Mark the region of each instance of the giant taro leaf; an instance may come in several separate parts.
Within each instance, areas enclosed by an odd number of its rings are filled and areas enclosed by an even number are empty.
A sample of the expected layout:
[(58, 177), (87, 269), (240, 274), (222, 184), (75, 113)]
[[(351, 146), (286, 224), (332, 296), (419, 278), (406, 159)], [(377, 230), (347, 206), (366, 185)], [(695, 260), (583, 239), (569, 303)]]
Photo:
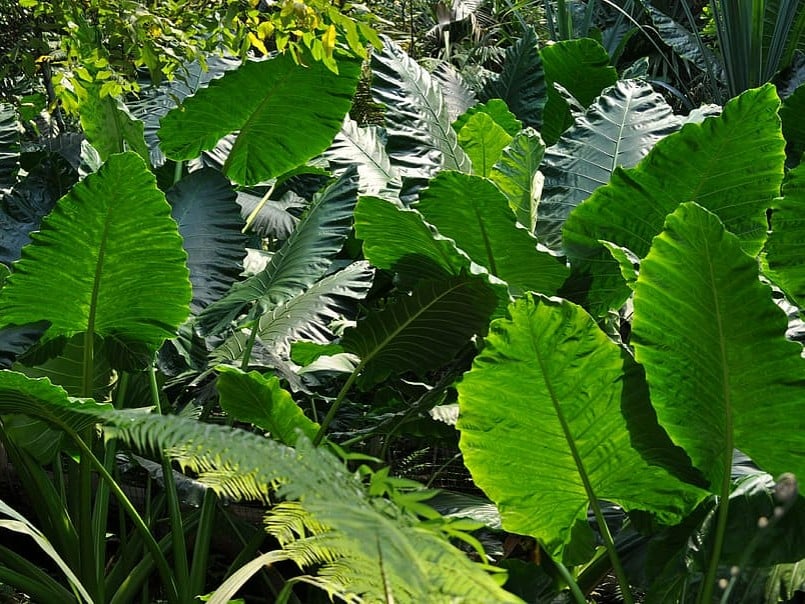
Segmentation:
[(233, 367), (222, 366), (218, 368), (219, 375), (216, 385), (219, 395), (219, 401), (222, 408), (237, 420), (247, 422), (270, 433), (273, 438), (293, 447), (301, 433), (311, 440), (317, 435), (319, 425), (307, 418), (291, 397), (290, 393), (280, 387), (279, 380), (276, 376), (264, 376), (255, 371), (245, 373)]
[(644, 429), (641, 425), (627, 427), (627, 420), (621, 406), (641, 392), (628, 390), (624, 370), (628, 365), (625, 352), (601, 331), (583, 309), (567, 301), (528, 294), (509, 307), (509, 317), (494, 321), (480, 353), (458, 387), (460, 411), (458, 425), (461, 451), (475, 481), (499, 507), (505, 529), (536, 537), (552, 556), (561, 557), (573, 535), (572, 528), (585, 525), (589, 503), (594, 500), (609, 500), (628, 510), (641, 509), (655, 514), (662, 522), (675, 523), (685, 516), (705, 493), (676, 479), (659, 467), (648, 464), (633, 447), (631, 431)]
[(128, 150), (134, 151), (146, 161), (149, 161), (149, 152), (144, 139), (144, 124), (133, 116), (120, 99), (110, 96), (101, 96), (101, 85), (96, 84), (86, 88), (86, 94), (82, 96), (80, 103), (80, 120), (82, 128), (88, 140), (98, 152), (101, 160), (105, 161), (110, 155)]
[(175, 161), (192, 159), (215, 146), (222, 137), (237, 131), (237, 135), (223, 169), (227, 177), (240, 184), (254, 184), (280, 175), (298, 166), (325, 150), (341, 128), (343, 119), (350, 107), (360, 73), (360, 62), (352, 58), (339, 58), (339, 74), (334, 74), (319, 61), (307, 60), (304, 66), (296, 63), (289, 52), (265, 61), (248, 62), (185, 99), (181, 106), (167, 114), (161, 121), (159, 136), (164, 154)]
[(227, 180), (218, 172), (211, 169), (204, 169), (192, 173), (180, 181), (166, 193), (172, 208), (173, 218), (177, 221), (185, 249), (188, 254), (188, 265), (193, 291), (192, 309), (195, 315), (208, 305), (223, 296), (241, 272), (247, 239), (241, 232), (243, 224), (240, 215), (240, 208), (235, 201), (236, 194)]
[(331, 263), (331, 259), (341, 248), (352, 226), (352, 215), (356, 200), (358, 176), (355, 169), (349, 169), (317, 194), (296, 229), (279, 250), (274, 254), (264, 270), (255, 275), (235, 284), (225, 296), (207, 307), (200, 315), (198, 325), (202, 333), (218, 333), (226, 328), (248, 305), (259, 301), (264, 305), (282, 302), (303, 291), (323, 275)]
[(536, 234), (541, 243), (557, 251), (561, 251), (561, 229), (571, 210), (591, 195), (594, 190), (609, 182), (612, 172), (619, 166), (628, 168), (637, 164), (655, 143), (681, 126), (682, 120), (673, 115), (671, 107), (652, 88), (648, 83), (636, 80), (618, 81), (615, 86), (606, 89), (583, 116), (578, 117), (574, 126), (562, 136), (558, 142), (546, 151), (541, 169), (546, 179), (537, 212)]
[(32, 243), (25, 247), (13, 273), (0, 293), (0, 314), (6, 324), (24, 324), (46, 319), (52, 324), (43, 337), (43, 343), (58, 337), (88, 332), (154, 348), (173, 335), (177, 326), (187, 318), (191, 294), (185, 255), (177, 228), (170, 216), (170, 207), (141, 158), (132, 152), (111, 156), (98, 172), (88, 176), (71, 190), (42, 222), (41, 230), (32, 234)]
[(469, 269), (471, 259), (457, 249), (453, 241), (435, 232), (425, 221), (418, 211), (399, 207), (392, 203), (376, 197), (362, 197), (355, 208), (355, 235), (362, 240), (364, 257), (376, 267), (397, 272), (403, 280), (409, 284), (425, 279), (437, 279), (447, 276), (456, 276)]
[(547, 145), (553, 145), (574, 121), (567, 103), (553, 85), (558, 83), (586, 108), (602, 91), (617, 81), (617, 71), (609, 64), (609, 56), (604, 48), (596, 41), (588, 38), (581, 39), (561, 41), (543, 48), (540, 53), (548, 86), (547, 99), (543, 115), (543, 124), (540, 132)]
[(667, 218), (663, 232), (654, 238), (649, 254), (643, 259), (635, 290), (632, 338), (637, 360), (644, 366), (658, 420), (674, 442), (683, 448), (717, 493), (729, 485), (733, 448), (738, 448), (775, 477), (787, 471), (805, 477), (805, 416), (802, 412), (805, 367), (799, 344), (785, 339), (786, 317), (771, 299), (771, 289), (758, 280), (758, 262), (743, 251), (744, 242), (725, 229), (718, 217), (695, 203), (684, 203)]
[(504, 100), (511, 111), (527, 126), (540, 130), (543, 122), (543, 111), (548, 96), (542, 62), (537, 47), (537, 37), (533, 29), (528, 27), (521, 38), (507, 50), (502, 72), (488, 81), (479, 95), (482, 101), (498, 98)]
[(399, 171), (393, 166), (385, 149), (385, 133), (377, 126), (360, 126), (347, 115), (341, 130), (324, 156), (329, 162), (334, 174), (338, 175), (350, 165), (355, 164), (358, 170), (359, 178), (359, 195), (375, 195), (390, 201), (398, 201), (399, 191), (402, 185)]
[(784, 136), (787, 144), (786, 149), (789, 158), (789, 162), (794, 165), (799, 164), (805, 151), (805, 124), (802, 118), (805, 108), (805, 85), (800, 85), (789, 97), (784, 100), (780, 109), (780, 117), (782, 121), (782, 127)]
[(540, 136), (536, 131), (529, 127), (516, 134), (508, 146), (502, 152), (501, 156), (490, 172), (489, 177), (507, 197), (509, 204), (518, 220), (523, 225), (533, 234), (535, 228), (538, 204), (542, 192), (543, 178), (539, 170), (545, 149), (545, 145)]
[(435, 225), (441, 234), (451, 238), (475, 262), (485, 267), (493, 274), (506, 281), (514, 293), (534, 291), (553, 295), (563, 283), (569, 272), (565, 265), (550, 254), (537, 250), (536, 239), (524, 228), (517, 226), (516, 220), (506, 198), (492, 182), (481, 177), (446, 171), (439, 174), (420, 195), (420, 201), (415, 206), (430, 224)]
[(17, 172), (19, 168), (20, 140), (20, 131), (15, 110), (11, 104), (1, 103), (0, 108), (0, 200), (7, 190), (11, 188), (15, 181)]
[(487, 113), (479, 112), (471, 116), (458, 132), (458, 139), (459, 143), (466, 153), (472, 163), (472, 173), (484, 177), (489, 176), (494, 165), (499, 159), (503, 151), (511, 142), (512, 136)]
[(784, 195), (775, 201), (772, 217), (772, 229), (765, 247), (765, 258), (767, 265), (767, 274), (800, 307), (805, 306), (805, 266), (802, 255), (802, 242), (805, 237), (805, 164), (801, 164), (796, 168), (790, 171), (783, 189)]
[(428, 178), (442, 168), (469, 172), (471, 168), (470, 162), (463, 150), (459, 147), (456, 134), (451, 127), (449, 113), (437, 84), (428, 72), (421, 67), (398, 46), (385, 38), (383, 50), (372, 54), (372, 96), (374, 101), (385, 105), (385, 123), (388, 133), (387, 150), (394, 164), (403, 176), (423, 178)]
[(435, 281), (422, 281), (410, 295), (404, 295), (381, 310), (370, 315), (344, 334), (341, 343), (344, 350), (358, 355), (361, 360), (357, 369), (362, 385), (366, 387), (382, 381), (388, 377), (410, 372), (420, 375), (437, 368), (451, 359), (474, 335), (483, 333), (497, 304), (497, 297), (484, 278), (475, 276), (458, 276)]
[(609, 184), (599, 188), (569, 215), (563, 230), (564, 248), (570, 259), (573, 273), (565, 295), (584, 302), (589, 310), (597, 315), (621, 304), (631, 292), (624, 283), (618, 265), (599, 241), (604, 240), (629, 249), (639, 257), (646, 256), (652, 238), (661, 231), (666, 216), (682, 202), (695, 201), (718, 215), (729, 230), (739, 236), (746, 251), (753, 255), (759, 251), (766, 237), (766, 210), (779, 193), (784, 167), (784, 142), (777, 113), (779, 101), (772, 85), (748, 91), (727, 103), (721, 116), (708, 118), (700, 124), (691, 123), (660, 141), (634, 169), (615, 169)]

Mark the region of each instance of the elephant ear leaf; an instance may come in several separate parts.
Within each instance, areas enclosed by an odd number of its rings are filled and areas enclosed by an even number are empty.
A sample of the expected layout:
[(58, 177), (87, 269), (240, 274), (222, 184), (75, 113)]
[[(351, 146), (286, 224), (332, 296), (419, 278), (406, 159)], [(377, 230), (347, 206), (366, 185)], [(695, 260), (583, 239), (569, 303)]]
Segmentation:
[(629, 249), (641, 258), (647, 253), (652, 238), (662, 230), (665, 219), (682, 201), (694, 201), (718, 215), (728, 229), (741, 239), (743, 249), (752, 255), (759, 252), (765, 240), (767, 227), (766, 211), (778, 196), (784, 173), (785, 145), (777, 112), (781, 103), (772, 85), (744, 92), (727, 104), (720, 116), (707, 118), (701, 123), (690, 123), (659, 141), (636, 167), (629, 169), (616, 168), (609, 183), (599, 188), (572, 212), (565, 223), (563, 233), (564, 249), (570, 259), (573, 274), (563, 293), (567, 297), (584, 302), (589, 311), (598, 316), (620, 306), (630, 293), (622, 278), (619, 266), (599, 241), (603, 240)]
[(524, 228), (517, 226), (516, 220), (506, 198), (493, 183), (483, 177), (444, 171), (431, 180), (429, 187), (420, 194), (420, 200), (415, 206), (430, 224), (435, 225), (441, 234), (451, 238), (474, 261), (508, 283), (513, 292), (536, 291), (553, 295), (566, 280), (569, 270), (556, 257), (538, 250), (536, 239)]
[(41, 340), (43, 344), (60, 336), (88, 332), (155, 350), (188, 317), (191, 294), (185, 252), (168, 204), (142, 159), (132, 152), (111, 156), (98, 172), (89, 175), (58, 202), (53, 211), (44, 219), (40, 230), (32, 234), (32, 243), (27, 245), (0, 295), (0, 315), (5, 323), (21, 325), (45, 319), (52, 323)]
[(0, 106), (0, 198), (14, 185), (19, 167), (20, 141), (20, 129), (14, 107), (3, 102)]
[(188, 264), (193, 290), (192, 310), (196, 314), (208, 305), (223, 296), (241, 272), (247, 238), (241, 231), (243, 224), (240, 214), (240, 208), (236, 202), (236, 194), (226, 179), (216, 170), (204, 169), (192, 173), (167, 192), (167, 197), (172, 207), (172, 215), (178, 224), (188, 256)]
[(305, 60), (305, 66), (298, 65), (289, 52), (264, 61), (247, 62), (184, 100), (181, 106), (168, 113), (161, 121), (159, 133), (162, 149), (168, 158), (176, 160), (194, 159), (203, 151), (213, 149), (223, 136), (238, 132), (223, 168), (225, 176), (240, 184), (251, 185), (282, 175), (324, 151), (341, 128), (343, 119), (350, 107), (360, 74), (361, 62), (353, 58), (339, 59), (339, 74), (332, 73), (321, 61)]
[(582, 308), (565, 300), (529, 294), (510, 305), (508, 317), (493, 321), (483, 349), (458, 387), (460, 447), (475, 481), (500, 508), (504, 529), (535, 537), (552, 556), (562, 558), (580, 526), (592, 501), (608, 500), (628, 510), (641, 509), (655, 514), (664, 523), (677, 523), (706, 495), (703, 491), (679, 481), (664, 469), (648, 463), (635, 448), (621, 405), (637, 393), (628, 390), (623, 368), (630, 366), (622, 349), (605, 335)]
[(556, 251), (561, 251), (561, 230), (565, 220), (573, 209), (592, 194), (599, 187), (608, 183), (613, 171), (619, 166), (626, 168), (636, 165), (656, 142), (682, 127), (682, 120), (673, 115), (671, 108), (648, 83), (635, 80), (626, 80), (606, 89), (583, 116), (578, 117), (575, 125), (562, 136), (558, 142), (546, 151), (541, 170), (546, 178), (538, 210), (536, 234), (541, 243)]
[(788, 471), (805, 477), (805, 455), (792, 454), (805, 451), (805, 417), (801, 411), (801, 391), (805, 383), (800, 344), (785, 339), (786, 317), (771, 299), (771, 289), (758, 279), (758, 262), (742, 250), (743, 242), (727, 230), (717, 216), (694, 203), (684, 203), (666, 219), (665, 229), (654, 239), (648, 255), (643, 259), (635, 288), (632, 340), (637, 360), (643, 365), (658, 419), (674, 442), (683, 448), (717, 494), (729, 480), (733, 451), (736, 447), (774, 477)]
[(437, 368), (452, 358), (473, 336), (484, 332), (497, 303), (497, 297), (483, 277), (470, 276), (446, 277), (438, 281), (422, 281), (409, 296), (404, 296), (363, 320), (346, 332), (341, 341), (343, 349), (359, 356), (361, 360), (355, 374), (360, 374), (361, 385), (368, 386), (378, 383), (390, 376), (413, 372), (419, 375)]
[(428, 178), (442, 168), (471, 172), (471, 162), (458, 144), (456, 133), (451, 129), (449, 112), (439, 87), (430, 74), (390, 40), (385, 39), (382, 51), (372, 53), (372, 68), (373, 72), (372, 95), (374, 101), (386, 105), (385, 122), (388, 133), (387, 149), (394, 165), (398, 167), (402, 176)]
[(295, 445), (300, 433), (312, 441), (319, 429), (319, 425), (306, 417), (293, 400), (290, 393), (280, 387), (279, 380), (276, 376), (264, 376), (255, 371), (245, 373), (233, 367), (220, 366), (217, 384), (221, 407), (236, 419), (253, 424), (259, 428), (270, 433), (273, 438), (290, 446)]
[(790, 171), (783, 189), (784, 196), (776, 201), (772, 216), (772, 231), (765, 246), (767, 268), (766, 273), (793, 300), (801, 307), (805, 306), (805, 266), (802, 261), (802, 241), (805, 236), (805, 223), (801, 220), (805, 210), (805, 164), (801, 164), (796, 168)]

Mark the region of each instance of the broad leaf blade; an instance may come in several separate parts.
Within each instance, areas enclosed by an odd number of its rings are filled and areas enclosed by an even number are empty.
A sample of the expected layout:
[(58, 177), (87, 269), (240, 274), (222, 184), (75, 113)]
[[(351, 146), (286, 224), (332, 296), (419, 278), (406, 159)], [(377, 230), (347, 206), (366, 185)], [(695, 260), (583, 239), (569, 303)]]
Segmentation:
[(249, 304), (259, 301), (265, 304), (276, 304), (286, 300), (303, 291), (322, 276), (331, 263), (331, 258), (341, 249), (352, 225), (352, 214), (356, 202), (358, 177), (355, 169), (350, 169), (318, 193), (294, 232), (275, 254), (262, 272), (234, 285), (228, 294), (205, 309), (199, 317), (199, 329), (206, 334), (221, 333)]
[(624, 386), (624, 352), (598, 328), (593, 320), (581, 308), (565, 300), (543, 298), (529, 294), (510, 305), (510, 317), (492, 322), (485, 346), (458, 387), (460, 414), (457, 426), (461, 433), (460, 447), (475, 481), (497, 504), (506, 530), (535, 536), (552, 556), (561, 557), (571, 538), (571, 527), (586, 519), (590, 498), (612, 501), (627, 509), (642, 509), (656, 514), (663, 522), (676, 523), (702, 499), (704, 492), (678, 481), (659, 467), (649, 465), (631, 445), (631, 436), (620, 404), (631, 396)]
[(459, 247), (475, 262), (485, 267), (493, 274), (506, 281), (513, 292), (537, 291), (551, 295), (555, 293), (564, 282), (569, 272), (565, 265), (555, 257), (537, 250), (536, 239), (524, 229), (519, 227), (505, 197), (493, 183), (481, 177), (445, 171), (439, 174), (420, 195), (420, 201), (415, 205), (427, 221), (437, 227), (440, 233), (453, 239)]
[(543, 123), (543, 111), (547, 98), (547, 91), (544, 70), (537, 47), (537, 37), (533, 29), (528, 27), (521, 38), (507, 50), (502, 72), (494, 79), (489, 81), (479, 95), (482, 101), (498, 98), (504, 100), (514, 115), (526, 125), (540, 130)]
[(805, 235), (805, 180), (805, 164), (801, 164), (796, 168), (790, 171), (783, 189), (784, 196), (775, 201), (772, 216), (772, 229), (765, 247), (766, 274), (800, 307), (805, 307), (805, 268), (802, 257), (802, 242)]
[(0, 106), (0, 199), (14, 184), (19, 167), (20, 143), (20, 131), (14, 106), (3, 102)]
[(329, 327), (331, 322), (349, 312), (355, 301), (362, 299), (366, 296), (372, 284), (374, 272), (366, 262), (357, 262), (322, 279), (300, 294), (270, 309), (260, 317), (257, 327), (259, 340), (275, 353), (283, 357), (289, 354), (291, 341), (304, 340), (326, 343), (335, 338)]
[(545, 182), (537, 213), (536, 234), (541, 243), (556, 251), (561, 250), (561, 230), (565, 220), (573, 208), (589, 197), (595, 189), (609, 182), (612, 172), (619, 166), (626, 168), (636, 165), (656, 142), (681, 127), (682, 121), (673, 115), (671, 107), (645, 82), (627, 79), (605, 90), (573, 127), (562, 136), (558, 142), (546, 151), (542, 166)]
[(101, 160), (106, 161), (110, 155), (130, 150), (135, 152), (147, 162), (149, 161), (149, 151), (144, 140), (144, 124), (132, 116), (127, 107), (118, 99), (107, 95), (102, 97), (100, 92), (101, 87), (96, 84), (86, 88), (86, 96), (82, 98), (80, 105), (80, 122), (88, 140), (98, 152)]
[(509, 204), (520, 223), (533, 233), (536, 225), (537, 205), (540, 199), (543, 183), (542, 175), (538, 172), (546, 146), (538, 133), (531, 128), (527, 128), (513, 137), (508, 147), (504, 149), (499, 160), (492, 168), (489, 177), (507, 197)]
[(188, 160), (199, 156), (202, 151), (212, 149), (223, 136), (238, 131), (237, 136), (224, 166), (225, 175), (239, 184), (254, 184), (281, 175), (324, 151), (340, 129), (344, 116), (350, 108), (360, 72), (360, 61), (346, 57), (339, 59), (339, 74), (334, 74), (319, 61), (307, 60), (304, 66), (297, 64), (289, 52), (265, 61), (248, 62), (185, 99), (180, 107), (170, 112), (162, 119), (159, 134), (164, 155), (175, 160)]
[(385, 148), (385, 133), (376, 126), (361, 127), (347, 115), (341, 130), (324, 156), (329, 162), (334, 174), (338, 175), (350, 165), (357, 165), (359, 180), (358, 191), (360, 195), (375, 195), (390, 201), (397, 201), (402, 184), (399, 172), (391, 163)]
[(220, 397), (219, 401), (224, 411), (238, 420), (253, 424), (259, 428), (270, 433), (273, 438), (292, 447), (296, 442), (300, 433), (312, 440), (318, 432), (319, 425), (307, 418), (293, 400), (290, 393), (280, 387), (279, 380), (276, 376), (264, 376), (255, 371), (245, 373), (235, 368), (220, 365), (217, 370), (219, 374), (216, 386)]
[(805, 124), (803, 124), (802, 116), (805, 111), (805, 85), (800, 85), (793, 94), (784, 100), (779, 112), (782, 123), (782, 127), (786, 142), (786, 150), (789, 158), (789, 162), (793, 165), (799, 164), (805, 151)]
[(456, 276), (469, 269), (470, 259), (457, 249), (454, 242), (434, 232), (418, 211), (402, 208), (380, 198), (364, 197), (359, 200), (355, 212), (355, 235), (362, 240), (364, 256), (376, 267), (397, 272), (408, 283), (415, 283), (420, 280), (437, 279), (447, 276)]
[(543, 125), (540, 132), (547, 145), (553, 145), (565, 130), (573, 124), (573, 118), (568, 105), (553, 85), (559, 84), (584, 106), (588, 107), (603, 90), (617, 82), (617, 72), (610, 64), (609, 56), (604, 48), (596, 41), (588, 38), (561, 41), (543, 48), (540, 52), (548, 88), (547, 97), (543, 118)]
[(188, 265), (193, 290), (192, 311), (196, 315), (205, 307), (223, 296), (241, 272), (247, 239), (241, 232), (243, 224), (240, 214), (240, 208), (235, 201), (236, 194), (227, 180), (214, 170), (204, 169), (192, 173), (183, 179), (167, 192), (167, 197), (172, 207), (172, 215), (178, 224), (184, 247), (188, 255)]
[(497, 304), (497, 297), (482, 277), (459, 276), (436, 281), (422, 281), (410, 295), (402, 297), (358, 323), (356, 327), (347, 331), (341, 341), (344, 350), (358, 355), (361, 359), (362, 372), (361, 379), (364, 386), (373, 385), (389, 377), (411, 372), (421, 375), (437, 368), (451, 359), (474, 335), (483, 333)]
[(186, 258), (175, 222), (171, 219), (169, 205), (157, 187), (154, 177), (137, 155), (131, 152), (112, 156), (97, 172), (88, 176), (60, 200), (53, 212), (43, 220), (41, 230), (32, 235), (32, 243), (24, 248), (22, 257), (0, 294), (0, 314), (6, 323), (22, 324), (46, 319), (52, 322), (42, 341), (87, 332), (156, 349), (187, 318), (190, 295)]
[(597, 189), (592, 196), (573, 211), (566, 221), (563, 233), (564, 243), (577, 283), (569, 284), (565, 295), (583, 301), (592, 313), (598, 315), (613, 307), (619, 307), (629, 294), (617, 264), (599, 242), (605, 240), (632, 250), (638, 257), (644, 257), (654, 236), (661, 231), (666, 216), (684, 201), (695, 201), (718, 215), (729, 230), (740, 237), (747, 252), (754, 254), (760, 250), (766, 237), (766, 210), (779, 193), (784, 171), (784, 144), (777, 112), (779, 101), (773, 87), (769, 85), (762, 88), (748, 91), (727, 104), (721, 116), (709, 118), (699, 124), (691, 123), (660, 141), (637, 167), (628, 170), (616, 169), (609, 184)]
[(470, 161), (458, 144), (456, 135), (450, 126), (450, 117), (441, 92), (431, 76), (398, 46), (386, 38), (382, 51), (372, 53), (372, 67), (373, 73), (372, 92), (373, 100), (386, 106), (385, 123), (388, 133), (387, 149), (393, 163), (404, 177), (428, 178), (442, 168), (469, 172), (471, 168)]
[(469, 117), (458, 133), (458, 142), (469, 158), (472, 166), (472, 173), (485, 177), (489, 176), (493, 166), (499, 159), (503, 151), (511, 142), (512, 136), (487, 113), (479, 112)]
[(758, 280), (758, 263), (742, 250), (742, 241), (726, 230), (718, 217), (694, 203), (683, 204), (667, 218), (664, 231), (654, 238), (649, 254), (643, 259), (635, 290), (632, 338), (637, 359), (645, 368), (657, 417), (675, 443), (683, 447), (717, 493), (729, 475), (734, 447), (746, 453), (763, 469), (776, 476), (786, 472), (805, 476), (805, 416), (801, 412), (804, 378), (800, 344), (785, 340), (786, 317), (770, 298), (770, 289)]

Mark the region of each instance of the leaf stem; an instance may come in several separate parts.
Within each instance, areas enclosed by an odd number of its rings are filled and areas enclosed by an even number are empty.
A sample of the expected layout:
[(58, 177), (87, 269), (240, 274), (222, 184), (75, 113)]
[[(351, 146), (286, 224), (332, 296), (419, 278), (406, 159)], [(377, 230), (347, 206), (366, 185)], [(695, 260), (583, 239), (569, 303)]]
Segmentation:
[(609, 553), (610, 560), (613, 566), (613, 570), (617, 578), (622, 594), (623, 599), (625, 604), (634, 604), (634, 600), (631, 592), (631, 588), (627, 579), (625, 571), (622, 564), (607, 524), (597, 499), (591, 497), (590, 504), (593, 511), (606, 548)]
[(365, 363), (362, 361), (353, 371), (339, 392), (336, 399), (333, 403), (321, 424), (321, 426), (313, 441), (313, 446), (318, 446), (326, 433), (328, 427), (344, 400), (352, 385), (363, 368)]
[(276, 180), (269, 188), (266, 193), (249, 215), (241, 232), (246, 233), (251, 227), (257, 216), (272, 195), (276, 186)]
[(552, 560), (552, 561), (560, 575), (567, 585), (576, 604), (586, 604), (587, 600), (576, 581), (564, 564), (558, 560)]
[(719, 495), (719, 503), (716, 525), (716, 531), (710, 559), (705, 577), (701, 587), (698, 602), (700, 604), (708, 604), (712, 602), (714, 589), (716, 584), (716, 577), (726, 532), (729, 507), (729, 496), (731, 481), (730, 469), (732, 460), (732, 451), (730, 447), (729, 463), (722, 479), (721, 491)]

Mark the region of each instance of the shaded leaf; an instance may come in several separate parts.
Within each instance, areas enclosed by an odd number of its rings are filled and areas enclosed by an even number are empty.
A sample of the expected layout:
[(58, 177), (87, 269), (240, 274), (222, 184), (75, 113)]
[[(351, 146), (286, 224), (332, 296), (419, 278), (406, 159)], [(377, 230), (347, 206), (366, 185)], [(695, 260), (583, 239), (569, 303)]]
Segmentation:
[(639, 166), (626, 170), (618, 168), (613, 172), (610, 183), (597, 189), (590, 198), (576, 208), (567, 219), (563, 233), (565, 251), (570, 259), (573, 274), (564, 295), (583, 301), (592, 314), (601, 315), (611, 308), (618, 308), (629, 294), (617, 264), (598, 241), (605, 240), (631, 250), (639, 257), (644, 257), (648, 250), (651, 238), (660, 232), (666, 216), (684, 201), (693, 200), (719, 215), (728, 229), (740, 237), (747, 252), (754, 254), (759, 251), (766, 237), (766, 209), (779, 192), (784, 166), (784, 143), (777, 114), (779, 102), (773, 87), (769, 85), (762, 88), (748, 91), (727, 104), (721, 116), (708, 118), (700, 124), (691, 123), (658, 142)]
[(485, 85), (479, 96), (482, 101), (498, 98), (503, 100), (514, 115), (526, 125), (540, 130), (543, 123), (543, 111), (547, 97), (546, 81), (542, 63), (537, 47), (538, 39), (532, 27), (526, 27), (522, 37), (508, 49), (501, 73)]
[(471, 168), (469, 160), (458, 144), (456, 135), (450, 126), (450, 116), (440, 90), (431, 75), (388, 38), (384, 38), (384, 49), (372, 53), (372, 96), (374, 101), (385, 106), (385, 123), (388, 133), (387, 150), (393, 163), (404, 177), (429, 178), (441, 168), (451, 169), (469, 172)]
[(803, 124), (802, 116), (805, 111), (805, 84), (795, 90), (793, 94), (786, 98), (781, 107), (779, 112), (782, 123), (783, 132), (786, 142), (786, 151), (790, 162), (793, 166), (799, 164), (805, 151), (805, 124)]
[(255, 275), (235, 284), (225, 296), (205, 309), (199, 317), (198, 326), (201, 332), (207, 334), (221, 333), (249, 304), (259, 302), (264, 305), (275, 304), (285, 301), (303, 291), (323, 275), (331, 263), (331, 259), (341, 248), (352, 226), (352, 214), (356, 201), (358, 177), (356, 169), (350, 169), (319, 192), (316, 196), (294, 232), (273, 256), (264, 270)]
[(537, 212), (536, 234), (541, 243), (556, 251), (562, 250), (561, 229), (571, 210), (590, 196), (595, 189), (609, 182), (612, 172), (619, 166), (626, 168), (636, 165), (656, 142), (680, 128), (683, 122), (673, 114), (671, 108), (659, 94), (655, 93), (649, 83), (628, 79), (604, 90), (583, 116), (578, 117), (574, 126), (563, 135), (558, 142), (546, 151), (541, 170), (545, 177), (543, 192)]
[(765, 247), (766, 274), (800, 307), (805, 307), (805, 267), (802, 260), (802, 242), (805, 235), (805, 164), (801, 164), (789, 172), (783, 190), (784, 196), (775, 200), (771, 219), (772, 229)]
[(14, 184), (19, 167), (20, 141), (20, 129), (14, 107), (10, 104), (0, 102), (0, 199)]
[(345, 332), (340, 343), (345, 350), (360, 356), (361, 381), (364, 388), (376, 384), (391, 376), (412, 372), (418, 375), (437, 368), (452, 358), (474, 335), (484, 333), (491, 315), (497, 304), (497, 297), (481, 277), (458, 276), (440, 280), (420, 282), (410, 296), (403, 296), (380, 311), (373, 313)]
[(226, 179), (219, 173), (208, 168), (191, 173), (168, 191), (166, 196), (172, 207), (172, 215), (178, 224), (184, 247), (188, 255), (188, 265), (193, 291), (191, 309), (196, 315), (205, 307), (223, 296), (241, 272), (247, 239), (241, 232), (243, 224), (240, 215), (240, 209), (235, 202), (236, 194)]
[(344, 116), (350, 108), (360, 72), (360, 62), (353, 58), (342, 57), (339, 61), (339, 74), (335, 74), (319, 61), (306, 60), (299, 66), (289, 52), (264, 61), (247, 62), (184, 100), (181, 106), (162, 117), (159, 133), (161, 147), (167, 157), (176, 160), (192, 159), (215, 146), (222, 137), (233, 132), (238, 132), (223, 169), (227, 177), (240, 184), (255, 184), (283, 174), (324, 151), (340, 129)]
[(478, 102), (475, 94), (458, 71), (450, 64), (450, 63), (442, 62), (438, 66), (432, 73), (432, 77), (437, 81), (442, 92), (450, 121), (453, 122), (470, 108)]

